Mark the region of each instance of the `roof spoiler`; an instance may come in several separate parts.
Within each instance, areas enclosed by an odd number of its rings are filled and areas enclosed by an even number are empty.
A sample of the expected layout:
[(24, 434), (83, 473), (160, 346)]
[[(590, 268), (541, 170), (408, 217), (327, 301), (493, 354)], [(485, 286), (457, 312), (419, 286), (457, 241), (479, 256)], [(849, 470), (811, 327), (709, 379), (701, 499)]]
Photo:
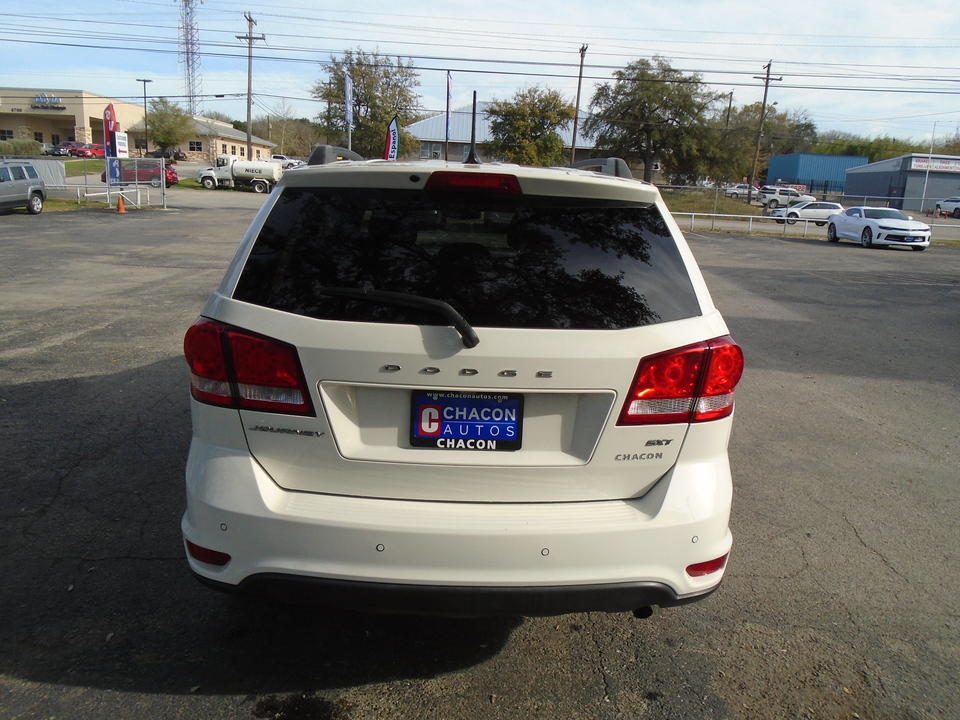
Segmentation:
[(365, 160), (362, 156), (352, 151), (342, 147), (318, 144), (314, 148), (307, 162), (307, 165), (318, 165), (331, 163), (346, 160)]
[(580, 169), (591, 170), (601, 174), (627, 178), (634, 178), (627, 164), (622, 158), (614, 157), (607, 158), (597, 158), (587, 159), (575, 162), (569, 167)]

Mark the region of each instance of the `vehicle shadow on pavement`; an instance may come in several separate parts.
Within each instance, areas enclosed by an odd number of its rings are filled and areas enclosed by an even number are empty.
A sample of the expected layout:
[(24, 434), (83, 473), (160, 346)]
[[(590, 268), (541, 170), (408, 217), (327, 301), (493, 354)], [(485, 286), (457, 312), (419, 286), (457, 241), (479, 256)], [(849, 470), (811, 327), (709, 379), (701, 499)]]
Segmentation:
[(181, 358), (176, 357), (131, 370), (98, 376), (8, 385), (0, 389), (4, 443), (1, 458), (9, 476), (0, 490), (0, 570), (5, 581), (0, 589), (0, 674), (26, 681), (142, 693), (263, 694), (341, 687), (406, 678), (427, 678), (484, 662), (499, 652), (522, 620), (511, 618), (464, 620), (374, 615), (235, 598), (206, 589), (192, 578), (184, 557), (178, 522), (184, 506), (183, 473), (190, 437), (187, 369)]

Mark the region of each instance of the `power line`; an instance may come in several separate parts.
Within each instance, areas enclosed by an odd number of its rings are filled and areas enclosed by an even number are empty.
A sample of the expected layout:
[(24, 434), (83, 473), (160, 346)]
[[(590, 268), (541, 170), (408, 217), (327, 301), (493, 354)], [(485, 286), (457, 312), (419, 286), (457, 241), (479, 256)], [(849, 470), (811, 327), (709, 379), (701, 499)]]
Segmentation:
[[(428, 71), (446, 72), (451, 62), (527, 67), (576, 67), (572, 64), (537, 61), (487, 59), (448, 56), (397, 55), (407, 60), (424, 63), (438, 63), (434, 65), (415, 64), (413, 69), (421, 72)], [(865, 93), (886, 93), (928, 95), (960, 95), (960, 88), (901, 88), (885, 86), (873, 87), (862, 87), (834, 84), (806, 84), (785, 82), (781, 87), (785, 89), (852, 92)], [(159, 48), (129, 47), (121, 45), (57, 42), (46, 40), (25, 40), (6, 38), (7, 42), (45, 46), (160, 54), (175, 54), (179, 51)], [(542, 72), (502, 69), (485, 69), (474, 67), (457, 68), (458, 73), (571, 80), (570, 73)], [(291, 57), (272, 54), (257, 56), (261, 60), (271, 60), (296, 64), (327, 65), (332, 61), (313, 58)], [(246, 57), (233, 51), (217, 52), (207, 49), (200, 52), (200, 56), (214, 58), (240, 59)], [(756, 87), (755, 83), (736, 80), (715, 80), (706, 84), (728, 87)], [(604, 75), (584, 74), (584, 79), (601, 82), (609, 82), (611, 77)], [(308, 50), (313, 54), (337, 55), (343, 52), (335, 49)], [(714, 75), (735, 74), (725, 71), (700, 70), (693, 73)], [(948, 82), (956, 85), (959, 80), (928, 78), (927, 82)], [(206, 47), (229, 47), (218, 43), (208, 43)], [(671, 82), (698, 82), (689, 78)], [(903, 78), (904, 82), (916, 82), (918, 78)], [(810, 77), (830, 77), (822, 75), (810, 75)], [(271, 50), (284, 50), (284, 48), (271, 48)], [(690, 72), (679, 68), (678, 72)]]

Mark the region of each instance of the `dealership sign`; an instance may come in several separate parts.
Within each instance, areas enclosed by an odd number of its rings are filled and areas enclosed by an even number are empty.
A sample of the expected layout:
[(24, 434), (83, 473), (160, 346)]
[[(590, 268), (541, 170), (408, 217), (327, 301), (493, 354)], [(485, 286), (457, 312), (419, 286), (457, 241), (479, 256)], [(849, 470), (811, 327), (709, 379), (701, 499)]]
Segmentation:
[(917, 171), (960, 173), (960, 158), (943, 158), (921, 157), (914, 156), (912, 159), (910, 170)]
[(66, 108), (61, 98), (53, 96), (49, 96), (44, 93), (39, 94), (34, 96), (31, 106), (32, 109), (51, 110), (65, 110)]

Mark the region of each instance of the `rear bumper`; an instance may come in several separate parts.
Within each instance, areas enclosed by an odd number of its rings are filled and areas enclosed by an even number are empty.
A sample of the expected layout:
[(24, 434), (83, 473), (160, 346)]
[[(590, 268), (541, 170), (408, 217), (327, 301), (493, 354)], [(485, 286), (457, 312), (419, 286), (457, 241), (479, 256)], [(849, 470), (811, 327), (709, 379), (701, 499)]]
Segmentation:
[(651, 605), (676, 605), (704, 597), (719, 586), (724, 570), (695, 578), (686, 573), (687, 566), (720, 558), (731, 550), (732, 537), (728, 528), (732, 491), (726, 454), (680, 460), (643, 498), (589, 502), (537, 503), (471, 503), (421, 502), (292, 492), (281, 489), (247, 453), (194, 439), (187, 468), (187, 508), (182, 521), (183, 538), (201, 547), (231, 556), (228, 563), (218, 567), (187, 556), (192, 570), (202, 581), (220, 589), (288, 595), (292, 589), (329, 604), (399, 612), (481, 615), (500, 614), (549, 615), (588, 610), (624, 611)]
[(236, 586), (218, 582), (195, 572), (195, 577), (202, 583), (220, 592), (266, 597), (286, 602), (315, 604), (349, 608), (360, 611), (439, 616), (468, 617), (517, 616), (551, 616), (589, 611), (610, 612), (628, 612), (652, 606), (676, 606), (703, 599), (719, 588), (719, 583), (708, 590), (681, 597), (665, 585), (649, 582), (621, 583), (604, 585), (536, 587), (459, 587), (404, 585), (368, 582), (355, 582), (273, 573), (258, 574), (249, 577)]

